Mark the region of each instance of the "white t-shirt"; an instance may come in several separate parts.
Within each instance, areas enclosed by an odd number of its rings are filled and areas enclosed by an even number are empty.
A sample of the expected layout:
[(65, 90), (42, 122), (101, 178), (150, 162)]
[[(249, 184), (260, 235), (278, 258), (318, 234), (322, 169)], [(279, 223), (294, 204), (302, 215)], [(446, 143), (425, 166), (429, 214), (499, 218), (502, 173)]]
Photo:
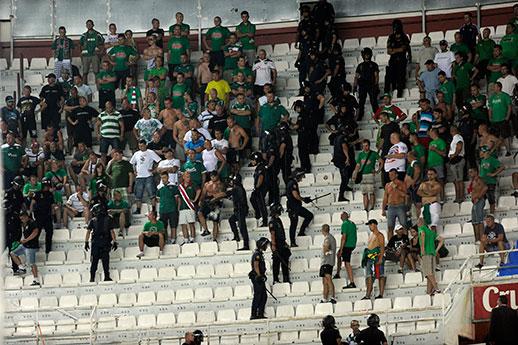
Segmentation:
[[(384, 170), (387, 172), (393, 169), (397, 169), (398, 172), (404, 172), (406, 169), (406, 157), (401, 158), (394, 158), (386, 159), (384, 165)], [(407, 154), (408, 150), (406, 143), (400, 142), (395, 144), (389, 149), (388, 154), (389, 155), (403, 153)]]
[(35, 164), (37, 161), (46, 159), (45, 158), (45, 154), (42, 148), (41, 150), (41, 147), (37, 153), (33, 153), (30, 147), (25, 149), (25, 154), (27, 157), (28, 163), (31, 164)]
[(77, 89), (79, 98), (80, 97), (84, 97), (88, 99), (88, 95), (92, 95), (92, 91), (90, 87), (88, 85), (84, 84), (80, 85), (82, 86), (75, 85), (74, 87)]
[[(84, 206), (80, 201), (78, 197), (78, 193), (76, 192), (71, 195), (70, 196), (67, 201), (67, 204), (71, 206), (71, 207), (79, 212), (83, 212), (85, 207)], [(84, 200), (87, 202), (89, 201), (89, 197), (87, 192), (85, 190), (82, 194)]]
[[(197, 128), (197, 131), (206, 139), (211, 140), (212, 138), (210, 134), (207, 129), (206, 129), (202, 127), (201, 128)], [(190, 130), (186, 132), (183, 139), (185, 143), (190, 142), (192, 137), (192, 133)]]
[(211, 119), (215, 116), (216, 116), (215, 113), (210, 112), (209, 110), (205, 110), (198, 116), (198, 120), (202, 125), (203, 128), (208, 129), (209, 123)]
[(452, 64), (455, 60), (455, 58), (454, 53), (450, 51), (445, 51), (447, 52), (440, 52), (436, 53), (434, 60), (440, 70), (445, 72), (447, 78), (451, 78), (452, 68)]
[(161, 158), (152, 150), (148, 150), (144, 151), (139, 150), (134, 153), (130, 161), (131, 164), (135, 167), (136, 173), (136, 178), (144, 178), (152, 176), (152, 172), (148, 171), (153, 168), (153, 162), (160, 162)]
[[(105, 37), (105, 43), (116, 44), (118, 41), (118, 34), (113, 34), (108, 33)], [(113, 46), (106, 50), (106, 51), (108, 54), (113, 47)]]
[(276, 70), (275, 63), (267, 58), (263, 60), (256, 60), (253, 66), (252, 65), (252, 70), (255, 71), (255, 85), (263, 86), (263, 85), (268, 83), (272, 84), (272, 70)]
[(205, 149), (202, 153), (202, 160), (207, 172), (211, 172), (216, 170), (217, 168), (218, 160), (216, 156), (216, 151), (213, 147), (213, 149), (209, 151)]
[(502, 85), (502, 91), (506, 93), (510, 96), (512, 97), (513, 96), (513, 92), (516, 84), (518, 84), (518, 79), (513, 75), (508, 75), (508, 76), (500, 78), (496, 81), (501, 83)]
[[(180, 161), (177, 159), (172, 158), (174, 159), (169, 160), (165, 159), (160, 161), (158, 165), (158, 168), (171, 168), (176, 166), (179, 170), (180, 168)], [(170, 172), (169, 174), (169, 178), (170, 184), (178, 185), (178, 169), (177, 172), (173, 173)]]
[(456, 134), (452, 139), (449, 150), (448, 157), (450, 157), (455, 153), (457, 144), (460, 142), (463, 142), (462, 149), (459, 155), (462, 156), (464, 156), (465, 152), (464, 141), (461, 135), (460, 134)]
[(213, 147), (223, 153), (224, 150), (228, 149), (229, 145), (228, 141), (225, 139), (218, 140), (216, 139), (212, 139), (211, 143)]

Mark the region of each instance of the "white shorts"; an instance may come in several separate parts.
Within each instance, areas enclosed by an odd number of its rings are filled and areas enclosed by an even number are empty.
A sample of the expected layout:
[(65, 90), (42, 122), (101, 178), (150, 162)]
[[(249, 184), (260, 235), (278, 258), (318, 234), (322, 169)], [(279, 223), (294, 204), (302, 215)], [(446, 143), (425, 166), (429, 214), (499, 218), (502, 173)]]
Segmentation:
[(195, 218), (195, 213), (193, 210), (187, 209), (183, 209), (185, 210), (180, 210), (179, 213), (178, 223), (179, 225), (183, 225), (195, 223), (196, 217)]
[[(429, 208), (430, 212), (430, 216), (431, 220), (430, 226), (435, 226), (435, 227), (439, 225), (440, 217), (442, 209), (441, 206), (439, 202), (435, 202), (431, 204)], [(424, 210), (424, 208), (421, 208), (421, 215)]]

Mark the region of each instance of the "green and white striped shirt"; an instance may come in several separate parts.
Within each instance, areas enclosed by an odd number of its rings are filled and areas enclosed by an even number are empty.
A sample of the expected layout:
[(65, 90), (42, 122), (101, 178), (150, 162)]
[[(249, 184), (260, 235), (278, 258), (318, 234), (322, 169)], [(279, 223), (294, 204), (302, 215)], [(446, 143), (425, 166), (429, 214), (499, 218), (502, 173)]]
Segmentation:
[(104, 138), (119, 138), (121, 130), (119, 121), (121, 121), (122, 117), (118, 111), (113, 111), (112, 113), (108, 113), (105, 111), (99, 114), (99, 118), (101, 122), (100, 135)]

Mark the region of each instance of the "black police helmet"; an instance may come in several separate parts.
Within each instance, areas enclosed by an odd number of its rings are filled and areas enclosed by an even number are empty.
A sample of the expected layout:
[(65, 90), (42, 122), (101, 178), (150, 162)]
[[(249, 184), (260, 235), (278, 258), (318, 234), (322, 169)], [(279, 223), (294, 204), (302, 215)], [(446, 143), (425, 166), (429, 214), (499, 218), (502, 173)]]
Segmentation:
[(202, 343), (204, 339), (204, 335), (202, 331), (200, 330), (195, 330), (193, 333), (196, 344), (201, 344), (201, 341)]
[(322, 326), (325, 328), (334, 328), (336, 324), (335, 318), (331, 315), (328, 315), (324, 317), (322, 321)]
[(24, 185), (24, 181), (23, 177), (19, 176), (16, 176), (11, 183), (12, 186), (22, 187)]
[(361, 53), (362, 57), (365, 57), (367, 55), (371, 57), (373, 56), (373, 53), (371, 48), (367, 47), (366, 47), (362, 49)]
[(372, 314), (368, 317), (367, 321), (367, 325), (370, 327), (379, 327), (380, 323), (380, 319), (378, 315), (376, 314)]
[(107, 186), (102, 179), (100, 179), (96, 181), (96, 186), (97, 190), (101, 192), (105, 192), (107, 190)]
[(257, 248), (262, 250), (266, 250), (267, 246), (271, 243), (269, 239), (265, 237), (260, 237), (256, 242), (256, 246)]
[(238, 173), (234, 175), (229, 176), (231, 177), (230, 178), (233, 182), (235, 184), (241, 184), (242, 182), (242, 176)]
[(257, 163), (261, 162), (263, 159), (261, 152), (257, 151), (251, 154), (249, 158), (251, 161), (255, 161)]
[(298, 178), (296, 179), (303, 177), (305, 175), (305, 171), (303, 170), (304, 169), (298, 168), (294, 170), (291, 175), (292, 178)]
[(297, 100), (293, 103), (292, 108), (293, 109), (299, 108), (302, 109), (304, 108), (304, 103), (301, 99)]
[(284, 211), (282, 205), (279, 203), (274, 203), (270, 205), (270, 215), (279, 215)]
[(97, 203), (92, 206), (90, 210), (92, 217), (96, 217), (100, 215), (103, 215), (107, 213), (107, 207), (104, 205), (100, 203)]
[(42, 180), (42, 186), (46, 186), (50, 187), (52, 186), (52, 182), (51, 179), (44, 177)]

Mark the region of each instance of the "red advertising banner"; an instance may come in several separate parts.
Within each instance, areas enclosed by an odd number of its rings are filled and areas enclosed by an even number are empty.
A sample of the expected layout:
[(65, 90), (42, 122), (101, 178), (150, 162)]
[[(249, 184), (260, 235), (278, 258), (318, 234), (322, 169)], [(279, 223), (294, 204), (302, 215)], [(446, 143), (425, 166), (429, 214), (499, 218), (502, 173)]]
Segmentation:
[(490, 320), (492, 309), (497, 306), (497, 300), (500, 295), (506, 295), (509, 302), (509, 306), (514, 309), (518, 309), (518, 302), (517, 298), (518, 292), (518, 282), (513, 283), (494, 284), (482, 286), (473, 286), (473, 311), (474, 321)]

